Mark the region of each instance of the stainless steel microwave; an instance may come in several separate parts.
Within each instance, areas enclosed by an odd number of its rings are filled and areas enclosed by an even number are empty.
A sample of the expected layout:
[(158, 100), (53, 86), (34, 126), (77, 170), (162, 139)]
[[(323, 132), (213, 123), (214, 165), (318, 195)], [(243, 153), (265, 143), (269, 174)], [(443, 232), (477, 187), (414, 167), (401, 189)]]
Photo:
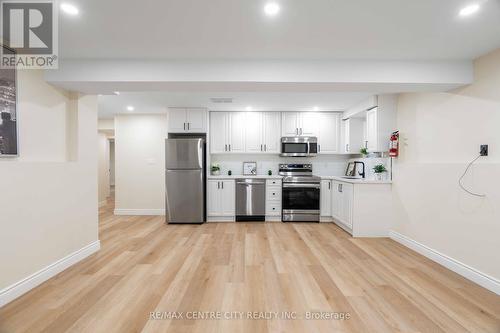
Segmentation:
[(295, 137), (281, 137), (281, 156), (290, 157), (303, 157), (316, 156), (318, 152), (318, 146), (316, 137), (302, 137), (299, 136)]

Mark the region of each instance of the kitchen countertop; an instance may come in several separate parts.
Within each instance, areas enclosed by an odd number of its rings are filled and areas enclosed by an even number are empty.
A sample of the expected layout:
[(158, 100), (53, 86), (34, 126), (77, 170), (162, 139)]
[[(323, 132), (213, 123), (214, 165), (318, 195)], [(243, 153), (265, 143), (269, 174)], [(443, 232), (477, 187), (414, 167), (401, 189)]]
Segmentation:
[[(318, 176), (322, 179), (327, 180), (335, 180), (344, 182), (348, 183), (359, 184), (392, 184), (392, 180), (385, 180), (381, 181), (370, 179), (348, 179), (338, 176)], [(253, 179), (251, 178), (260, 179), (281, 179), (284, 177), (279, 175), (257, 175), (253, 176), (247, 175), (218, 175), (220, 176), (208, 175), (208, 179)]]
[(344, 182), (348, 183), (359, 184), (392, 184), (392, 180), (382, 180), (382, 181), (371, 179), (353, 179), (345, 178), (338, 176), (319, 176), (323, 179), (328, 180), (335, 180)]
[(282, 179), (283, 177), (284, 176), (276, 175), (270, 175), (272, 176), (266, 175), (220, 175), (216, 176), (214, 175), (210, 175), (209, 174), (208, 179), (254, 179), (252, 178), (259, 179)]

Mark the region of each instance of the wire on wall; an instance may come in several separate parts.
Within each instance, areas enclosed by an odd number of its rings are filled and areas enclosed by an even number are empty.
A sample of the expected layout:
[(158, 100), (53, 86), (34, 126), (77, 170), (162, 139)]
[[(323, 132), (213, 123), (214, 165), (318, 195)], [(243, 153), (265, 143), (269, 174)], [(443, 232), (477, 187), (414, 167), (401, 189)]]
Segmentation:
[(459, 183), (460, 188), (469, 194), (473, 196), (482, 197), (486, 197), (486, 195), (484, 194), (479, 194), (471, 191), (464, 187), (464, 186), (462, 183), (462, 181), (465, 176), (474, 162), (478, 160), (481, 156), (482, 155), (480, 155), (470, 162), (464, 172), (460, 178), (458, 183)]

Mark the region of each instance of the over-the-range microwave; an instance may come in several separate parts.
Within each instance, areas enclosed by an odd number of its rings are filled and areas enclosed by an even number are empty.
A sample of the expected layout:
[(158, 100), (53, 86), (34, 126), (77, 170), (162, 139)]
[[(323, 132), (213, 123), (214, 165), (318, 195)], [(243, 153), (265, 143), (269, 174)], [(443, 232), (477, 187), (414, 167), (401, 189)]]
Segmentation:
[(318, 150), (317, 137), (303, 137), (298, 136), (294, 137), (281, 137), (281, 156), (290, 157), (302, 157), (317, 156)]

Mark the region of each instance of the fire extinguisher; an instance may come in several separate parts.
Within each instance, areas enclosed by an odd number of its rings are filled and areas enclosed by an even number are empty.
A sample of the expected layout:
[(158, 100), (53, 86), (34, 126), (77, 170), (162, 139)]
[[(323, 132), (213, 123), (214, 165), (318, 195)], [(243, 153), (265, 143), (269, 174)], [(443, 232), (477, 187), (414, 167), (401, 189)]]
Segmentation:
[(398, 157), (399, 153), (399, 131), (395, 131), (397, 132), (393, 132), (390, 139), (390, 143), (389, 156), (392, 157)]

